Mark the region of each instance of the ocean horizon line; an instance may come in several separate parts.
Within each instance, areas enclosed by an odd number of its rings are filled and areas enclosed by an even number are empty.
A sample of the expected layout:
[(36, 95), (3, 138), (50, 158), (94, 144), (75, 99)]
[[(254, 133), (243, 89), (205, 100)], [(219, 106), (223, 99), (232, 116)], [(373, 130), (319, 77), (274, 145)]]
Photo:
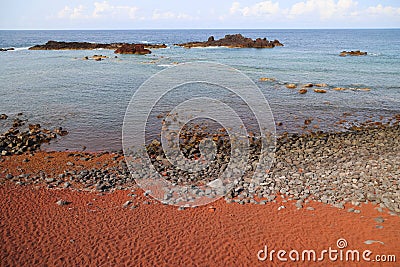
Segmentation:
[(379, 27), (375, 28), (152, 28), (130, 29), (78, 29), (74, 28), (70, 29), (0, 29), (0, 31), (149, 31), (153, 30), (158, 31), (174, 31), (179, 30), (177, 31), (204, 30), (246, 30), (244, 31), (251, 30), (399, 30), (400, 27), (395, 28), (395, 27)]

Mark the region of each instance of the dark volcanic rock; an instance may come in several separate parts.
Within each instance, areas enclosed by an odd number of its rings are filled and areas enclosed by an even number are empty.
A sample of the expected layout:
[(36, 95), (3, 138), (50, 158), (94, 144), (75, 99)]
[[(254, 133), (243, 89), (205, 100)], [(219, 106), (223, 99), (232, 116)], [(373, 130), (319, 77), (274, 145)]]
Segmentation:
[(1, 53), (2, 52), (16, 50), (13, 48), (0, 48)]
[(258, 38), (255, 40), (245, 37), (240, 34), (236, 34), (232, 35), (226, 35), (223, 39), (215, 40), (213, 36), (210, 36), (206, 42), (190, 42), (181, 44), (177, 44), (178, 46), (182, 46), (186, 48), (197, 47), (219, 46), (223, 46), (233, 48), (272, 48), (276, 46), (284, 46), (277, 40), (269, 41), (265, 38)]
[[(115, 50), (126, 45), (134, 45), (136, 44), (120, 43), (116, 43), (104, 44), (100, 43), (78, 42), (64, 42), (52, 41), (48, 41), (45, 45), (36, 45), (28, 49), (31, 50), (83, 50), (104, 49), (108, 49)], [(145, 48), (151, 49), (166, 48), (166, 44), (140, 44)]]
[(356, 51), (342, 51), (340, 54), (340, 56), (344, 57), (348, 55), (353, 56), (362, 56), (367, 55), (367, 52), (363, 52), (358, 50)]
[(143, 44), (125, 44), (114, 51), (114, 53), (121, 54), (140, 54), (138, 55), (150, 54), (151, 52), (150, 50), (146, 49), (145, 49)]
[[(52, 139), (57, 138), (57, 134), (61, 136), (68, 134), (68, 132), (59, 128), (53, 131), (43, 128), (42, 129), (40, 124), (29, 124), (28, 127), (24, 126), (26, 121), (23, 121), (18, 118), (15, 118), (12, 127), (4, 133), (0, 134), (0, 155), (4, 156), (8, 155), (17, 154), (21, 154), (27, 151), (35, 151), (40, 149), (41, 144), (50, 142)], [(23, 126), (26, 129), (22, 129)]]

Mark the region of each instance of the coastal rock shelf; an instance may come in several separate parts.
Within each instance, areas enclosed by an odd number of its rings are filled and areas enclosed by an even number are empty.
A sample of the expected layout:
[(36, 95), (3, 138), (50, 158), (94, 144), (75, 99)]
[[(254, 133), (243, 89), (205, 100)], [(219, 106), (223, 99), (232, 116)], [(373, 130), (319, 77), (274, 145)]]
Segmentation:
[(276, 46), (282, 46), (284, 45), (277, 40), (269, 41), (265, 38), (258, 38), (255, 40), (245, 37), (240, 34), (236, 34), (232, 35), (226, 35), (223, 39), (215, 40), (213, 36), (210, 36), (207, 41), (203, 42), (191, 42), (179, 44), (175, 45), (180, 46), (187, 48), (198, 47), (203, 47), (222, 46), (232, 48), (273, 48)]
[(31, 50), (87, 50), (102, 49), (106, 49), (115, 50), (116, 53), (120, 53), (122, 54), (126, 53), (131, 54), (147, 54), (151, 52), (147, 49), (155, 49), (164, 48), (168, 47), (164, 44), (140, 44), (118, 43), (103, 44), (101, 43), (77, 42), (67, 42), (49, 41), (43, 45), (36, 45), (28, 49)]

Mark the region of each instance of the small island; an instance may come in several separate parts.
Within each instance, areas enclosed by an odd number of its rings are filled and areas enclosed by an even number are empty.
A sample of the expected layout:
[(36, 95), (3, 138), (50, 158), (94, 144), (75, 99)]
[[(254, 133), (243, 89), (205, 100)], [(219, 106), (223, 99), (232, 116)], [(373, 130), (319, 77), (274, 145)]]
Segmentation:
[(218, 40), (215, 40), (213, 36), (210, 36), (207, 41), (203, 42), (191, 42), (179, 44), (175, 45), (180, 46), (187, 48), (198, 47), (209, 47), (216, 46), (220, 47), (221, 46), (231, 48), (273, 48), (276, 46), (284, 46), (278, 40), (270, 41), (265, 38), (258, 38), (254, 40), (250, 38), (245, 37), (240, 34), (236, 34), (232, 35), (225, 35), (225, 37)]

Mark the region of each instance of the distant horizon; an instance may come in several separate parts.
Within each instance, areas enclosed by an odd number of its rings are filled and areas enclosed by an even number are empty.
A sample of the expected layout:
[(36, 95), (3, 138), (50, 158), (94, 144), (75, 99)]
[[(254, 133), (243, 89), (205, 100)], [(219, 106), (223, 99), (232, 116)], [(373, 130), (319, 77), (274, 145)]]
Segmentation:
[(151, 28), (129, 29), (118, 28), (110, 29), (94, 29), (96, 28), (91, 29), (85, 28), (87, 29), (78, 29), (74, 28), (68, 29), (0, 29), (0, 31), (136, 31), (159, 30), (171, 31), (176, 30), (393, 30), (400, 29), (400, 27), (392, 27), (394, 28), (388, 27), (364, 28), (360, 28), (354, 27), (356, 28)]

